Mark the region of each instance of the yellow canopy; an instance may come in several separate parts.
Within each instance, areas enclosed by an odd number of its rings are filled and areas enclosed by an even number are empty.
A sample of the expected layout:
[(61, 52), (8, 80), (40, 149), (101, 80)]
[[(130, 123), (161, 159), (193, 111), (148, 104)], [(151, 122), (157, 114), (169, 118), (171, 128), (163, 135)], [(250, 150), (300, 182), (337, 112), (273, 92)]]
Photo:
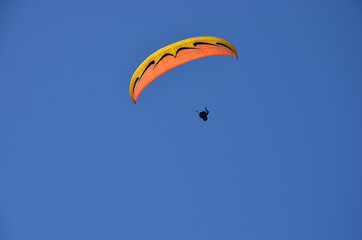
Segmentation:
[(140, 94), (148, 84), (164, 73), (180, 65), (193, 60), (204, 57), (216, 55), (226, 55), (238, 58), (237, 51), (233, 45), (223, 39), (215, 37), (194, 37), (171, 44), (157, 51), (151, 55), (138, 67), (133, 76), (130, 83), (130, 95), (135, 104)]

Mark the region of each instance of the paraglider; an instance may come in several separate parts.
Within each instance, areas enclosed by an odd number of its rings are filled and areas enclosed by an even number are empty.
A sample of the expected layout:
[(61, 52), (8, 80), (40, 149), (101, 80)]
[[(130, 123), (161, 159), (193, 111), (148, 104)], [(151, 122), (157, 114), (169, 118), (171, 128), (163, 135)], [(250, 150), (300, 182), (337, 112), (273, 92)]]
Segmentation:
[(158, 77), (164, 73), (178, 66), (190, 61), (200, 58), (216, 55), (226, 55), (238, 58), (237, 51), (233, 45), (225, 40), (215, 37), (194, 37), (171, 44), (157, 51), (148, 57), (136, 70), (131, 80), (129, 89), (132, 100), (136, 103), (140, 94), (145, 88), (148, 85)]
[(205, 111), (199, 112), (196, 110), (197, 113), (199, 113), (199, 117), (205, 121), (209, 120), (208, 119), (208, 117), (207, 117), (209, 113), (209, 109), (208, 111), (207, 107), (205, 107)]

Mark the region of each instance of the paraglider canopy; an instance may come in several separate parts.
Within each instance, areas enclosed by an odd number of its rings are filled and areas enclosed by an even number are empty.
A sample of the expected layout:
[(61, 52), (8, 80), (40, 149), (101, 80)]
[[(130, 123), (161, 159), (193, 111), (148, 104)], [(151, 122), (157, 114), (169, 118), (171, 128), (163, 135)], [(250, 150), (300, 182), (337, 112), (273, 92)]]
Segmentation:
[(185, 63), (199, 58), (216, 55), (226, 55), (238, 58), (237, 52), (234, 46), (225, 40), (215, 37), (194, 37), (174, 43), (157, 51), (151, 55), (138, 67), (133, 76), (130, 83), (130, 95), (135, 104), (140, 94), (145, 88), (145, 87), (162, 74), (176, 67)]

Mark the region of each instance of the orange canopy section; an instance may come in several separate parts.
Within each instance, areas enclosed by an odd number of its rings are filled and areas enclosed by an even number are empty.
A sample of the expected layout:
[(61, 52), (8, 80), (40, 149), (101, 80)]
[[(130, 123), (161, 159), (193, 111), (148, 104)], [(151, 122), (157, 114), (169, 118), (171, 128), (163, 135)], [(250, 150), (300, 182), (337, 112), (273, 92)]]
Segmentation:
[(204, 57), (216, 55), (226, 55), (238, 58), (236, 48), (228, 42), (220, 38), (212, 37), (195, 37), (178, 42), (165, 47), (159, 50), (147, 58), (138, 68), (133, 75), (130, 85), (130, 95), (135, 104), (140, 94), (148, 84), (164, 73), (180, 65), (193, 60)]

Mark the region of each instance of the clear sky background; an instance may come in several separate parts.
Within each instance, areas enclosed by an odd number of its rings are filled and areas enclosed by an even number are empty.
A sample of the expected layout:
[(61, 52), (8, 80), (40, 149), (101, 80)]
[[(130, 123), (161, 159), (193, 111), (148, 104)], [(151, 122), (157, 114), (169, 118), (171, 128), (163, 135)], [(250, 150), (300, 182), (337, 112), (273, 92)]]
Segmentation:
[[(194, 1), (81, 1), (75, 0), (45, 1), (0, 0), (0, 240), (71, 240), (75, 239), (170, 240), (233, 239), (266, 240), (362, 239), (362, 2), (357, 0)], [(239, 60), (225, 56), (216, 56), (193, 61), (164, 74), (146, 88), (135, 106), (129, 95), (129, 82), (135, 70), (144, 59), (158, 49), (174, 42), (196, 36), (217, 36), (231, 42), (239, 51)], [(203, 122), (194, 111), (206, 106), (210, 109), (209, 121)]]

